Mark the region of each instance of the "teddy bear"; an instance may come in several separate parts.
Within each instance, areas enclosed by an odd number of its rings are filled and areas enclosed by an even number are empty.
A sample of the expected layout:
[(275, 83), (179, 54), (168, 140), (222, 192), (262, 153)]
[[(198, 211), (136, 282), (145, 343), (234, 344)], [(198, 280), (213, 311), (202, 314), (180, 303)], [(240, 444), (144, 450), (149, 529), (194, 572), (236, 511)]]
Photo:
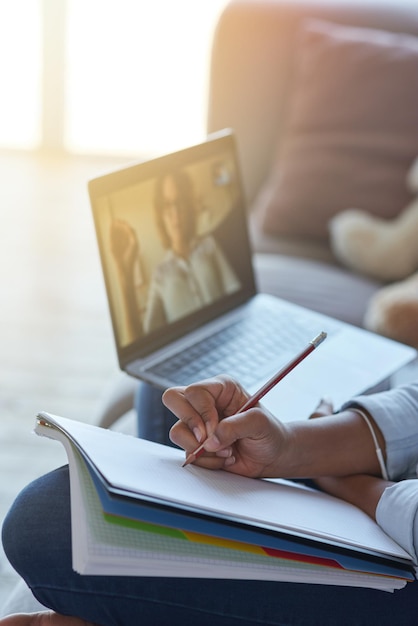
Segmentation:
[(384, 220), (359, 209), (348, 209), (337, 214), (329, 223), (330, 241), (331, 248), (335, 256), (342, 264), (359, 273), (364, 274), (386, 284), (379, 289), (369, 301), (364, 319), (364, 326), (373, 331), (418, 348), (418, 157), (413, 163), (407, 174), (407, 185), (416, 196), (398, 216), (391, 220)]
[(368, 304), (363, 321), (365, 328), (412, 346), (418, 349), (418, 271), (411, 276), (411, 277), (380, 288), (371, 298)]

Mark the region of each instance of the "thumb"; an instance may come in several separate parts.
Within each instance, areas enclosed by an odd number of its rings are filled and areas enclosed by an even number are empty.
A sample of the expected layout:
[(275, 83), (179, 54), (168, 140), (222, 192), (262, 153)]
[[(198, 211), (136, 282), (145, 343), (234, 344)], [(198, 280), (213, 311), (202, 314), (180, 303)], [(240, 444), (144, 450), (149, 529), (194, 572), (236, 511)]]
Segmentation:
[(257, 439), (267, 435), (269, 430), (269, 424), (263, 413), (258, 408), (252, 408), (245, 412), (236, 414), (222, 420), (217, 424), (215, 432), (208, 437), (204, 446), (207, 451), (215, 451), (233, 445), (237, 440), (248, 438)]

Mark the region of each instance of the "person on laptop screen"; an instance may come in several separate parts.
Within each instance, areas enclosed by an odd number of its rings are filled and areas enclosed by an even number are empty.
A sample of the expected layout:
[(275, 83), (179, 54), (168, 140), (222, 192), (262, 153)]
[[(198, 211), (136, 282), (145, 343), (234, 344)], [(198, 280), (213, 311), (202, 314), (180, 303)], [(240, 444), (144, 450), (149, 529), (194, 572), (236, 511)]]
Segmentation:
[(199, 211), (191, 178), (185, 170), (178, 169), (167, 172), (156, 181), (154, 193), (154, 211), (156, 227), (165, 252), (163, 257), (154, 268), (144, 301), (138, 301), (135, 283), (136, 272), (141, 265), (141, 251), (136, 231), (126, 220), (112, 219), (110, 237), (111, 250), (118, 269), (126, 329), (124, 334), (128, 343), (166, 324), (171, 323), (219, 299), (222, 295), (232, 293), (241, 287), (238, 279), (226, 257), (211, 234), (199, 235), (198, 223)]

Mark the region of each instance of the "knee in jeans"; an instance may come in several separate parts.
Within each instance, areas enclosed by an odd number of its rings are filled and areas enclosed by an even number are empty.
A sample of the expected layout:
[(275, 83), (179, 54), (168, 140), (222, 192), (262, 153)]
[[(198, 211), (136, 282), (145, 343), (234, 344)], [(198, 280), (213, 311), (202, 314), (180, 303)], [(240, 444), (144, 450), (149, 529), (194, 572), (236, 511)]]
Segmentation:
[(2, 532), (2, 540), (5, 553), (11, 564), (19, 574), (26, 578), (26, 572), (34, 567), (47, 566), (47, 561), (51, 554), (70, 542), (69, 532), (65, 532), (65, 525), (70, 526), (68, 472), (66, 468), (62, 468), (41, 478), (37, 479), (30, 484), (18, 495), (10, 509), (3, 523)]

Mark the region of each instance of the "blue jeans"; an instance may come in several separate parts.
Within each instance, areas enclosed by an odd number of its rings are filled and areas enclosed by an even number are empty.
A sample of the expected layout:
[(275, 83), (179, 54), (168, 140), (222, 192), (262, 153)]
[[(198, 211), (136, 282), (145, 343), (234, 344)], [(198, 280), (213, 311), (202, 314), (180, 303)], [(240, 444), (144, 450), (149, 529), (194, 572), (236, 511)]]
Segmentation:
[(24, 579), (40, 602), (60, 613), (74, 615), (102, 626), (170, 625), (175, 626), (248, 626), (252, 625), (309, 626), (415, 626), (417, 622), (418, 599), (416, 582), (392, 594), (375, 590), (303, 584), (250, 581), (193, 579), (193, 570), (189, 579), (139, 577), (81, 576), (73, 572), (71, 565), (71, 529), (68, 467), (63, 467), (36, 480), (19, 495), (3, 523), (2, 539), (5, 551), (12, 565)]
[(135, 407), (137, 415), (137, 433), (139, 437), (145, 439), (168, 445), (174, 446), (169, 438), (169, 431), (171, 427), (177, 420), (173, 413), (162, 404), (162, 390), (142, 382), (138, 385), (135, 397)]

